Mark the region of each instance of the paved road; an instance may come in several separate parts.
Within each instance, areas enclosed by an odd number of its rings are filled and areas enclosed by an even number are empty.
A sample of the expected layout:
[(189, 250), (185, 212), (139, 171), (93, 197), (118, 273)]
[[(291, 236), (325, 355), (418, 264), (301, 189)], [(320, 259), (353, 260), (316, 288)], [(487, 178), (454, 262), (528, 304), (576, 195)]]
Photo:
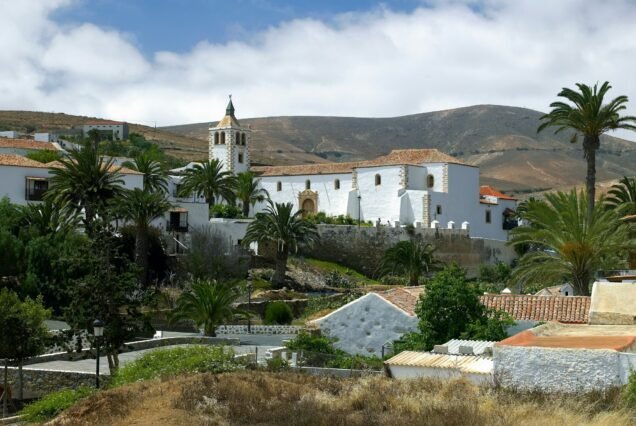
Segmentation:
[[(231, 346), (236, 354), (253, 353), (258, 352), (258, 362), (263, 364), (266, 351), (272, 348), (282, 346), (283, 340), (292, 339), (294, 335), (228, 335), (222, 337), (235, 338), (239, 338), (241, 342), (241, 346)], [(53, 361), (31, 365), (27, 367), (48, 370), (61, 370), (79, 372), (95, 373), (96, 363), (95, 359), (86, 359), (74, 361)], [(129, 352), (119, 354), (120, 366), (132, 361), (146, 353), (160, 348), (147, 349)], [(106, 357), (100, 357), (100, 374), (110, 374)], [(167, 337), (174, 335), (187, 335), (184, 333), (174, 334), (165, 332), (164, 336)]]

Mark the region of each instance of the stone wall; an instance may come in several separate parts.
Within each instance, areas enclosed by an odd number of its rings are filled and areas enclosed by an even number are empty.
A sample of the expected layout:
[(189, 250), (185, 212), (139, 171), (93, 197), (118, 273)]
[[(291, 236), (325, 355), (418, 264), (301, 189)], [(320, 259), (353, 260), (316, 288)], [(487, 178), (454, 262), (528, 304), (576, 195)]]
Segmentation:
[(517, 346), (495, 345), (493, 355), (495, 380), (501, 386), (513, 389), (546, 392), (563, 392), (567, 393), (586, 392), (617, 387), (625, 384), (628, 375), (625, 369), (634, 363), (633, 355), (605, 349), (586, 349), (526, 347)]
[[(75, 389), (81, 387), (95, 387), (95, 374), (91, 373), (56, 370), (44, 370), (28, 367), (23, 367), (24, 387), (24, 398), (40, 397), (48, 393), (66, 389)], [(14, 398), (17, 396), (19, 383), (18, 367), (8, 367), (8, 382), (12, 389)], [(110, 379), (110, 376), (105, 376), (100, 374), (100, 385), (106, 385)]]
[[(318, 230), (321, 237), (321, 243), (311, 248), (301, 247), (301, 254), (310, 257), (336, 262), (347, 266), (371, 276), (375, 275), (377, 266), (386, 250), (398, 242), (411, 239), (433, 244), (437, 249), (437, 255), (442, 261), (449, 262), (454, 261), (468, 270), (469, 277), (477, 274), (479, 265), (483, 263), (511, 262), (516, 256), (514, 250), (503, 241), (470, 238), (467, 230), (453, 229), (410, 228), (379, 226), (381, 227), (363, 227), (340, 225), (318, 225)], [(263, 254), (259, 246), (259, 254)]]
[[(251, 334), (297, 334), (304, 327), (288, 325), (251, 325)], [(217, 327), (216, 334), (219, 336), (231, 334), (249, 334), (248, 331), (247, 325), (225, 325)]]

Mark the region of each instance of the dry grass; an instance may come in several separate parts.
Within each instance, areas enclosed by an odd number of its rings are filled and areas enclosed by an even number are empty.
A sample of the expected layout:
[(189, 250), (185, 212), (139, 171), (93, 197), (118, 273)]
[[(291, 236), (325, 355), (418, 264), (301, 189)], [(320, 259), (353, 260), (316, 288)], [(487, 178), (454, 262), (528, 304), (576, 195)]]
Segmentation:
[(602, 425), (613, 426), (635, 424), (633, 414), (620, 407), (617, 392), (601, 395), (587, 395), (575, 397), (523, 394), (478, 388), (465, 381), (442, 382), (423, 379), (408, 381), (393, 380), (382, 377), (373, 377), (358, 379), (342, 379), (309, 376), (292, 373), (243, 372), (217, 375), (203, 374), (164, 381), (143, 382), (97, 394), (81, 402), (49, 424), (54, 425), (186, 425), (242, 425), (249, 424), (272, 425), (463, 425)]

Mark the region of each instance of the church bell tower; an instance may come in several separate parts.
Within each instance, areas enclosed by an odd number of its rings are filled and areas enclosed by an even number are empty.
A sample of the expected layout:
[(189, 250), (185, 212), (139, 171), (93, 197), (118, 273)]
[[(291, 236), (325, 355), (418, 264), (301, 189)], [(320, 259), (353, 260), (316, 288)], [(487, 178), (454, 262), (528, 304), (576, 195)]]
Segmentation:
[(230, 95), (229, 103), (226, 108), (226, 113), (216, 126), (209, 128), (209, 156), (210, 160), (215, 159), (219, 160), (223, 166), (223, 171), (227, 171), (235, 174), (248, 171), (250, 166), (249, 147), (251, 132), (249, 128), (242, 127), (235, 116), (235, 109)]

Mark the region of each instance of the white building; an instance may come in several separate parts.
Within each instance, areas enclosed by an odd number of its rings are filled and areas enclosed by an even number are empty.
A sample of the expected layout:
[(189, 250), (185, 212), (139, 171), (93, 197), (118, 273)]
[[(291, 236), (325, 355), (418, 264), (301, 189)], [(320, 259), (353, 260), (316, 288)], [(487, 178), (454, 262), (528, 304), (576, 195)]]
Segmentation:
[(226, 109), (226, 114), (215, 127), (209, 127), (209, 159), (219, 159), (223, 165), (223, 171), (228, 171), (236, 174), (243, 172), (248, 171), (250, 167), (249, 146), (251, 134), (251, 129), (241, 126), (235, 115), (235, 110), (230, 95), (230, 99)]
[(101, 134), (109, 136), (116, 140), (123, 140), (128, 139), (129, 133), (129, 127), (126, 122), (122, 122), (107, 120), (99, 120), (101, 121), (89, 122), (85, 123), (82, 127), (82, 131), (84, 136), (86, 136), (90, 130), (97, 130)]
[[(209, 144), (210, 158), (222, 161), (225, 170), (234, 173), (250, 170), (260, 175), (262, 188), (266, 189), (274, 202), (289, 202), (308, 214), (323, 212), (330, 216), (347, 215), (355, 219), (377, 222), (393, 226), (412, 225), (433, 228), (468, 229), (471, 237), (506, 240), (508, 231), (517, 224), (513, 217), (516, 200), (488, 187), (479, 187), (479, 169), (434, 149), (393, 150), (387, 155), (367, 161), (286, 166), (249, 167), (250, 129), (241, 126), (235, 116), (235, 110), (230, 98), (225, 117), (216, 126), (210, 128)], [(254, 206), (256, 212), (264, 210), (265, 203)]]
[(17, 138), (19, 137), (19, 133), (16, 131), (0, 131), (0, 138)]

